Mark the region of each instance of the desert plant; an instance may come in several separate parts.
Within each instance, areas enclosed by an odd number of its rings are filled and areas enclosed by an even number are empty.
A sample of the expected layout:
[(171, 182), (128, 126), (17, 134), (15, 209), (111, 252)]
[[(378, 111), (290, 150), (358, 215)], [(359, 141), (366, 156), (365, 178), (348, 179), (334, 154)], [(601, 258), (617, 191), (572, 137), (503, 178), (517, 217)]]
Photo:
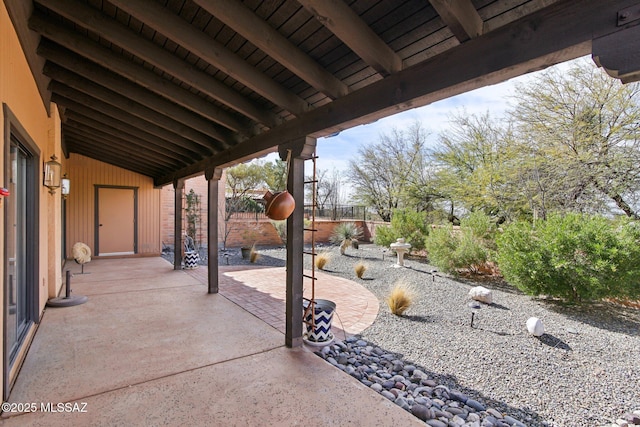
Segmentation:
[(245, 229), (241, 233), (243, 241), (242, 247), (249, 248), (255, 246), (256, 242), (260, 236), (261, 232), (261, 227), (260, 223), (256, 222), (255, 224), (248, 224)]
[(390, 225), (378, 227), (376, 230), (375, 244), (387, 247), (399, 238), (404, 238), (406, 242), (412, 245), (412, 249), (419, 250), (424, 248), (424, 241), (429, 232), (429, 227), (426, 218), (425, 212), (416, 212), (408, 210), (394, 210)]
[(354, 270), (358, 278), (362, 279), (362, 278), (364, 274), (367, 269), (367, 265), (361, 261), (357, 263), (356, 263), (354, 267)]
[(491, 241), (495, 239), (496, 227), (495, 222), (487, 215), (481, 211), (477, 211), (467, 214), (461, 221), (461, 227), (469, 230), (471, 234), (479, 238)]
[(457, 238), (452, 225), (448, 224), (437, 227), (432, 230), (425, 240), (425, 248), (428, 253), (429, 263), (435, 266), (440, 270), (446, 273), (450, 273), (455, 271), (455, 264), (453, 261), (453, 255), (457, 246)]
[(286, 225), (287, 221), (285, 220), (272, 221), (271, 222), (283, 243), (286, 243), (287, 237), (287, 230)]
[(315, 265), (319, 270), (323, 270), (324, 268), (330, 260), (330, 254), (326, 252), (321, 252), (316, 255), (315, 260)]
[(261, 255), (260, 254), (256, 249), (255, 245), (251, 247), (250, 256), (249, 258), (251, 263), (255, 263), (256, 262), (260, 259)]
[(459, 231), (451, 225), (440, 226), (433, 230), (425, 240), (425, 247), (428, 253), (430, 263), (447, 273), (456, 273), (461, 270), (466, 270), (477, 273), (493, 257), (495, 250), (495, 226), (487, 215), (481, 212), (475, 212), (462, 219)]
[(330, 239), (331, 242), (340, 245), (340, 251), (341, 255), (345, 254), (347, 248), (349, 248), (354, 240), (357, 241), (362, 235), (362, 229), (352, 222), (340, 222), (334, 229)]
[(200, 202), (200, 196), (195, 193), (193, 189), (190, 189), (189, 193), (186, 194), (185, 199), (186, 207), (184, 208), (185, 212), (187, 231), (186, 229), (186, 234), (193, 239), (194, 244), (196, 244), (198, 235), (197, 234), (197, 227), (201, 221)]
[(405, 283), (400, 281), (395, 283), (387, 299), (387, 303), (391, 311), (394, 315), (401, 316), (412, 304), (414, 300), (414, 291)]
[(535, 226), (526, 222), (517, 222), (509, 226), (497, 240), (499, 267), (506, 280), (527, 294), (556, 296), (570, 301), (595, 300), (608, 297), (627, 298), (637, 298), (640, 294), (640, 229), (639, 223), (629, 220), (612, 221), (601, 216), (594, 216), (572, 213), (564, 216), (552, 215), (545, 221), (538, 221)]

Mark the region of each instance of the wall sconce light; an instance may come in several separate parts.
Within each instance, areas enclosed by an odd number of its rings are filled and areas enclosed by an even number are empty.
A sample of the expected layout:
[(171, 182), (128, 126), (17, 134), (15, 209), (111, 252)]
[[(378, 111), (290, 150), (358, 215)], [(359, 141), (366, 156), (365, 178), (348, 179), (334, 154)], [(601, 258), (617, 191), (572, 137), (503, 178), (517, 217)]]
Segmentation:
[(66, 199), (69, 194), (70, 190), (70, 180), (68, 179), (66, 174), (64, 174), (62, 179), (61, 182), (61, 192), (62, 196)]
[(61, 183), (61, 164), (57, 162), (57, 158), (55, 154), (51, 156), (51, 160), (44, 163), (43, 176), (43, 185), (48, 188), (50, 194), (54, 194), (56, 189), (60, 187)]

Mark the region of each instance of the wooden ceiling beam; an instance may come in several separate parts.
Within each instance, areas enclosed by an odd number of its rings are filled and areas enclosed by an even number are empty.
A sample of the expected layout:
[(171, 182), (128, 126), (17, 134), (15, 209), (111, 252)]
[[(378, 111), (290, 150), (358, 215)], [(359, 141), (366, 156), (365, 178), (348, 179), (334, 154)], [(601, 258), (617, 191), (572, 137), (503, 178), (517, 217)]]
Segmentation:
[(192, 176), (210, 167), (222, 167), (253, 158), (272, 151), (280, 144), (307, 136), (319, 137), (456, 95), (480, 87), (498, 83), (517, 76), (585, 55), (590, 52), (592, 39), (616, 32), (616, 12), (632, 4), (633, 0), (611, 0), (607, 2), (594, 2), (590, 0), (566, 0), (559, 1), (484, 35), (468, 41), (429, 59), (311, 111), (300, 118), (294, 119), (223, 152), (174, 173), (165, 175), (155, 180), (155, 185), (160, 186), (181, 178)]
[[(111, 51), (88, 39), (81, 42), (82, 48), (76, 44), (75, 48), (82, 51), (84, 56), (66, 48), (59, 44), (43, 37), (38, 48), (39, 55), (68, 69), (85, 76), (90, 76), (94, 73), (108, 76), (102, 80), (113, 82), (118, 81), (130, 88), (137, 86), (136, 93), (142, 89), (162, 97), (164, 103), (172, 102), (206, 119), (246, 136), (256, 134), (252, 130), (253, 124), (248, 121), (242, 122), (235, 117), (195, 94), (124, 58), (113, 54)], [(224, 135), (224, 130), (218, 130), (219, 134)]]
[[(152, 138), (140, 138), (138, 135), (142, 133), (134, 134), (129, 133), (120, 126), (116, 127), (110, 125), (101, 120), (97, 120), (86, 115), (78, 113), (72, 110), (66, 110), (64, 119), (90, 127), (108, 135), (128, 141), (138, 146), (142, 149), (161, 154), (174, 160), (179, 163), (187, 165), (194, 161), (189, 157), (182, 154), (183, 150), (176, 150), (174, 146), (169, 144), (172, 149), (168, 149), (163, 146), (158, 145)], [(107, 118), (111, 118), (89, 110), (89, 115), (100, 116)], [(180, 151), (180, 153), (175, 152)]]
[(347, 86), (327, 71), (290, 41), (240, 2), (236, 0), (195, 0), (195, 3), (224, 23), (278, 62), (322, 93), (333, 99), (346, 95), (349, 91)]
[(155, 179), (158, 175), (162, 174), (163, 168), (150, 167), (131, 160), (125, 157), (121, 153), (118, 155), (106, 152), (103, 148), (97, 145), (88, 146), (80, 139), (72, 134), (67, 137), (62, 137), (65, 139), (70, 151), (96, 160), (135, 172)]
[[(213, 145), (212, 140), (202, 134), (179, 123), (167, 116), (158, 113), (127, 98), (84, 79), (67, 79), (58, 73), (56, 77), (50, 86), (53, 92), (90, 105), (94, 103), (103, 103), (121, 111), (126, 114), (144, 121), (149, 124), (163, 129), (165, 133), (169, 132), (189, 142), (185, 147), (207, 156), (218, 151)], [(51, 68), (45, 64), (45, 72), (51, 74)]]
[(96, 126), (95, 123), (78, 121), (69, 116), (64, 125), (65, 129), (72, 129), (86, 133), (93, 134), (105, 141), (119, 141), (126, 144), (137, 152), (144, 152), (146, 156), (156, 160), (164, 162), (168, 165), (175, 167), (188, 165), (188, 163), (183, 161), (181, 157), (167, 151), (163, 151), (152, 144), (146, 143), (122, 132), (119, 132), (115, 129), (102, 126)]
[(603, 68), (611, 77), (619, 79), (624, 83), (640, 81), (640, 25), (635, 25), (616, 33), (593, 40), (592, 58), (598, 66)]
[(52, 101), (59, 105), (82, 112), (87, 109), (94, 110), (135, 127), (140, 129), (147, 133), (152, 134), (158, 137), (160, 141), (165, 140), (170, 142), (166, 145), (173, 145), (180, 147), (189, 151), (189, 156), (195, 159), (203, 157), (200, 146), (180, 136), (174, 134), (161, 127), (134, 116), (129, 115), (127, 112), (67, 87), (59, 83), (52, 82)]
[(74, 136), (78, 139), (101, 147), (107, 152), (118, 155), (126, 155), (129, 159), (142, 164), (163, 169), (172, 169), (176, 167), (176, 163), (163, 159), (159, 159), (154, 155), (143, 150), (132, 150), (131, 146), (128, 142), (116, 139), (112, 137), (105, 137), (99, 133), (69, 124), (65, 124), (64, 129), (65, 136)]
[(202, 138), (201, 134), (221, 142), (221, 148), (228, 148), (237, 143), (226, 130), (222, 132), (217, 126), (201, 117), (127, 80), (119, 78), (104, 68), (85, 61), (66, 61), (63, 56), (51, 55), (55, 57), (47, 62), (43, 70), (44, 74), (53, 79), (59, 81), (100, 98), (97, 93), (92, 91), (92, 87), (98, 88), (102, 87), (116, 95), (114, 101), (125, 98), (135, 103), (143, 106), (159, 115), (166, 116), (169, 123), (174, 123), (173, 128), (183, 127), (189, 130), (185, 132), (180, 131), (181, 134), (190, 137), (192, 136), (205, 143), (210, 143), (209, 139)]
[(91, 126), (106, 133), (110, 133), (117, 137), (120, 136), (134, 139), (147, 144), (151, 147), (155, 147), (155, 151), (162, 152), (171, 153), (172, 157), (189, 164), (195, 160), (189, 156), (192, 152), (176, 145), (166, 140), (143, 131), (129, 124), (113, 118), (90, 108), (84, 107), (79, 104), (74, 102), (64, 113), (65, 118)]
[[(271, 127), (282, 121), (272, 113), (256, 105), (245, 97), (208, 74), (195, 68), (168, 51), (137, 35), (125, 26), (105, 16), (101, 12), (75, 0), (34, 0), (39, 4), (63, 16), (81, 27), (89, 29), (107, 40), (160, 69), (177, 79), (182, 81), (235, 110), (259, 122)], [(35, 11), (30, 20), (30, 27), (38, 32), (37, 21), (33, 18), (38, 15)], [(59, 25), (54, 25), (48, 29), (54, 33), (60, 31)], [(79, 40), (87, 37), (78, 33), (75, 38)], [(49, 38), (47, 32), (40, 33)], [(40, 16), (40, 22), (47, 19)]]
[(87, 38), (78, 38), (76, 33), (66, 28), (57, 26), (38, 14), (34, 14), (30, 21), (34, 30), (44, 35), (38, 47), (38, 52), (46, 58), (50, 57), (75, 54), (78, 59), (76, 67), (81, 67), (83, 59), (109, 69), (113, 72), (171, 101), (231, 130), (246, 136), (256, 135), (255, 124), (248, 119), (242, 120), (214, 105), (203, 98), (181, 87), (136, 63), (130, 61), (95, 42)]
[(141, 2), (126, 0), (110, 0), (110, 2), (130, 15), (138, 19), (168, 38), (202, 59), (243, 84), (270, 101), (293, 114), (299, 116), (310, 108), (309, 104), (294, 93), (289, 91), (228, 49), (223, 45), (203, 32), (197, 30), (189, 23), (166, 8), (155, 2)]
[(461, 43), (473, 38), (480, 36), (483, 32), (483, 21), (482, 19), (470, 0), (428, 0), (440, 16), (442, 20)]
[(342, 0), (297, 0), (326, 27), (370, 66), (383, 76), (394, 74), (402, 69), (402, 59)]

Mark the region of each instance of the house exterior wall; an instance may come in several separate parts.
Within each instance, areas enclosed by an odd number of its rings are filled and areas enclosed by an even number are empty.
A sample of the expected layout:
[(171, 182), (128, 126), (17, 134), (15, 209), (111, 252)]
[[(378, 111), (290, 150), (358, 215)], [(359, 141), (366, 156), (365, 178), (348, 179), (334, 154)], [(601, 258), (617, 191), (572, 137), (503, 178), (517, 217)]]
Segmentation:
[[(199, 221), (196, 225), (197, 234), (196, 239), (196, 243), (203, 247), (207, 247), (208, 208), (207, 204), (208, 196), (208, 183), (203, 174), (202, 175), (185, 180), (184, 193), (185, 196), (193, 189), (200, 199), (200, 210)], [(174, 207), (175, 191), (172, 185), (168, 185), (161, 188), (161, 221), (160, 236), (163, 247), (169, 247), (173, 248), (174, 242)], [(224, 173), (219, 181), (220, 189), (218, 199), (218, 205), (221, 210), (218, 215), (222, 217), (225, 205), (224, 190), (226, 181)], [(183, 227), (186, 231), (186, 226), (185, 210), (186, 204), (183, 199)], [(219, 223), (219, 238), (218, 243), (222, 242), (223, 227)]]
[[(38, 201), (36, 211), (26, 213), (35, 219), (38, 227), (37, 242), (29, 242), (37, 247), (36, 302), (40, 316), (49, 297), (57, 294), (62, 284), (61, 209), (61, 200), (59, 191), (52, 195), (42, 185), (42, 174), (43, 162), (47, 161), (51, 155), (55, 154), (64, 166), (61, 144), (60, 121), (56, 108), (52, 105), (50, 117), (38, 91), (15, 31), (3, 2), (0, 6), (0, 103), (4, 112), (0, 123), (0, 135), (2, 135), (2, 150), (0, 150), (0, 165), (2, 169), (0, 187), (9, 187), (10, 168), (6, 157), (10, 127), (19, 126), (29, 140), (33, 142), (39, 151), (39, 158), (34, 159), (34, 164), (38, 165), (38, 175), (40, 180), (35, 197)], [(11, 376), (15, 375), (35, 330), (33, 325), (20, 349)], [(0, 240), (4, 243), (6, 238), (5, 221), (5, 206), (7, 198), (0, 196)], [(6, 255), (4, 251), (5, 244), (0, 244), (0, 278), (4, 286)], [(4, 292), (0, 292), (0, 332), (5, 330)], [(0, 354), (5, 352), (4, 333), (3, 335)], [(0, 384), (0, 390), (4, 394), (4, 384)]]
[(226, 225), (229, 231), (226, 241), (226, 247), (231, 248), (256, 246), (273, 246), (284, 245), (281, 239), (272, 223), (269, 219), (264, 218), (257, 221), (249, 219), (230, 219)]
[[(259, 246), (271, 246), (282, 245), (283, 243), (271, 221), (263, 216), (257, 219), (253, 218), (233, 218), (225, 224), (223, 217), (223, 212), (219, 212), (219, 236), (218, 243), (220, 247), (235, 248), (255, 244)], [(160, 234), (163, 247), (173, 248), (174, 242), (174, 200), (175, 190), (169, 185), (161, 188), (161, 207)], [(203, 175), (185, 180), (184, 195), (188, 194), (191, 189), (201, 198), (201, 226), (197, 227), (198, 232), (197, 239), (201, 246), (206, 246), (207, 215), (207, 197), (208, 191), (207, 182)], [(317, 232), (315, 238), (317, 243), (328, 243), (333, 230), (341, 221), (318, 220), (316, 227)], [(347, 222), (353, 222), (363, 229), (362, 241), (371, 242), (375, 236), (375, 227), (386, 224), (382, 222), (355, 220), (343, 220)], [(224, 207), (224, 188), (226, 181), (223, 173), (220, 185), (218, 206)], [(311, 237), (309, 232), (305, 232), (305, 242), (310, 243)], [(183, 226), (186, 230), (186, 223), (184, 215), (185, 204), (183, 201)], [(229, 230), (225, 243), (225, 230)]]
[[(315, 233), (315, 240), (319, 243), (329, 243), (334, 230), (341, 222), (351, 222), (362, 229), (362, 236), (359, 240), (362, 242), (371, 242), (375, 236), (375, 231), (376, 223), (372, 221), (352, 220), (346, 219), (348, 220), (317, 220), (315, 228), (317, 230)], [(305, 243), (310, 243), (311, 239), (311, 232), (305, 232)], [(383, 222), (378, 224), (384, 224)]]
[(160, 229), (160, 190), (154, 188), (152, 178), (148, 177), (83, 156), (76, 154), (71, 154), (63, 170), (71, 181), (70, 193), (67, 199), (67, 249), (66, 258), (72, 258), (71, 250), (74, 243), (81, 242), (86, 244), (92, 249), (92, 253), (96, 255), (96, 194), (95, 190), (96, 186), (105, 186), (137, 188), (137, 255), (157, 256), (161, 252)]

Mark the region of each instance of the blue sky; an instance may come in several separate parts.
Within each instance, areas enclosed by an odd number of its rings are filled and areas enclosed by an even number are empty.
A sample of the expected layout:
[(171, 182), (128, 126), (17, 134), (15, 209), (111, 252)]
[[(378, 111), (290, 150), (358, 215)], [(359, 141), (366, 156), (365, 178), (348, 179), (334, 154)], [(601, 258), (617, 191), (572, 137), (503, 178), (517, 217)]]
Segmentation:
[[(437, 142), (439, 134), (447, 130), (450, 125), (449, 121), (452, 114), (463, 110), (470, 114), (483, 114), (487, 112), (495, 119), (502, 117), (509, 107), (510, 97), (515, 91), (516, 82), (525, 82), (535, 76), (537, 72), (521, 76), (502, 83), (481, 88), (424, 106), (393, 115), (366, 125), (357, 126), (342, 132), (337, 136), (317, 139), (317, 167), (331, 172), (334, 168), (340, 170), (347, 170), (350, 160), (357, 159), (359, 148), (364, 145), (378, 142), (380, 135), (388, 133), (394, 128), (405, 129), (412, 125), (416, 120), (420, 121), (425, 129), (430, 133), (429, 142), (433, 144)], [(271, 154), (264, 159), (271, 160), (276, 159), (276, 154)], [(556, 66), (566, 68), (569, 63), (565, 63)], [(310, 172), (310, 164), (308, 170)]]
[(388, 134), (394, 128), (402, 130), (410, 127), (415, 121), (419, 121), (430, 134), (429, 141), (435, 144), (439, 134), (448, 128), (451, 114), (463, 110), (470, 114), (482, 114), (489, 110), (492, 117), (499, 117), (503, 115), (507, 107), (507, 98), (514, 85), (513, 81), (508, 81), (500, 84), (482, 88), (428, 105), (393, 115), (370, 124), (358, 126), (342, 132), (338, 136), (327, 138), (320, 138), (317, 143), (318, 167), (322, 169), (347, 169), (349, 160), (358, 158), (358, 149), (365, 144), (378, 143), (380, 134)]

